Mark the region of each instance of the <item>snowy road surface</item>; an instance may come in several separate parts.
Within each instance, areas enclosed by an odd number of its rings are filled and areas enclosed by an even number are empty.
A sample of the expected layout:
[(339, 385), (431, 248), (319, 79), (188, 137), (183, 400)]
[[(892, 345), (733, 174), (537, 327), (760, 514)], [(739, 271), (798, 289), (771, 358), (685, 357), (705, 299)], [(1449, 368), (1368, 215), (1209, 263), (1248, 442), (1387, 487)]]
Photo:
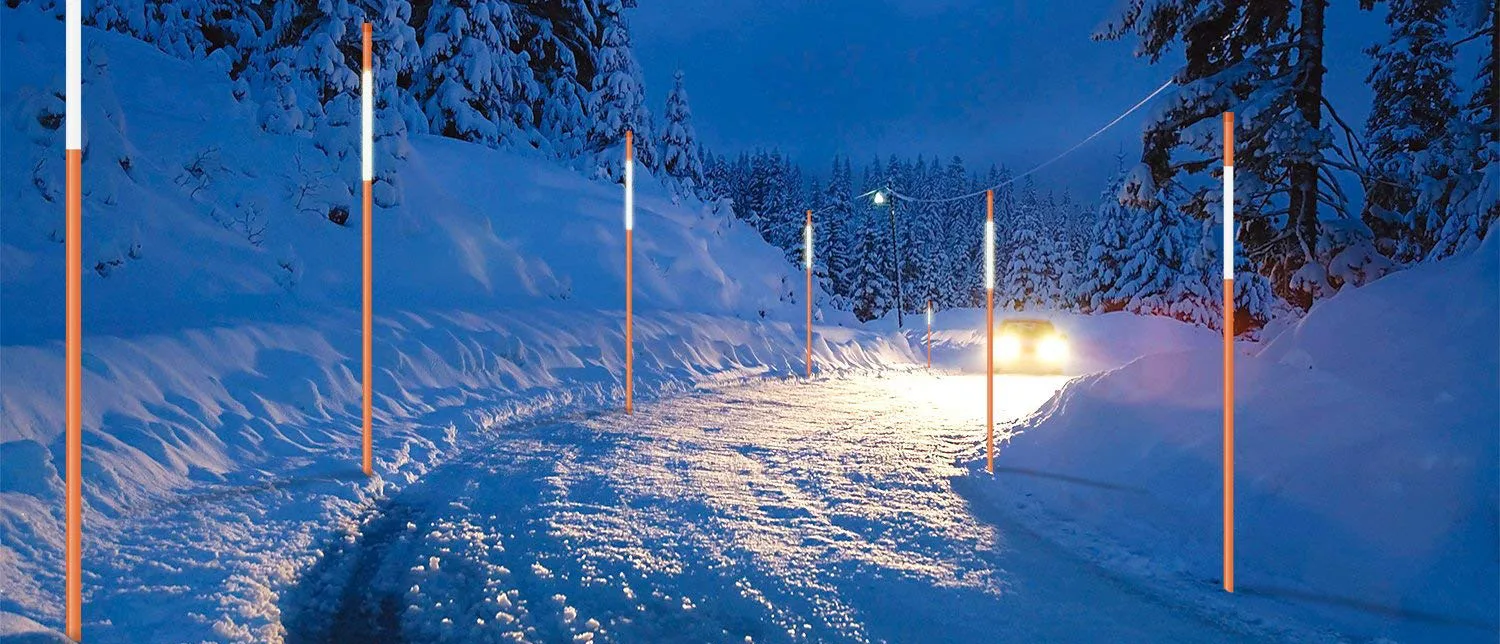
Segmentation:
[[(1228, 641), (1243, 637), (1241, 629), (1183, 607), (1100, 570), (1008, 521), (996, 508), (974, 508), (953, 490), (956, 457), (970, 454), (983, 429), (983, 377), (910, 374), (815, 381), (777, 381), (728, 386), (641, 406), (633, 417), (613, 413), (500, 432), (493, 446), (442, 468), (385, 503), (355, 538), (337, 543), (281, 602), (290, 641), (740, 641)], [(998, 418), (1030, 412), (1062, 384), (1062, 378), (1007, 377), (998, 381)]]

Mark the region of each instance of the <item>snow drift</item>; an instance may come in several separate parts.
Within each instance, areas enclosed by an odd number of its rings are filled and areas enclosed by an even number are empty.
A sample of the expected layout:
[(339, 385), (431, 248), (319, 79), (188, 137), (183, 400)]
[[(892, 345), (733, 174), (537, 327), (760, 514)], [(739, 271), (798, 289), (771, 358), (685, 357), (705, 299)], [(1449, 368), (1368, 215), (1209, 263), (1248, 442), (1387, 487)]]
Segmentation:
[[(1256, 353), (1237, 357), (1237, 583), (1243, 602), (1286, 602), (1341, 632), (1409, 641), (1494, 641), (1500, 578), (1497, 482), (1497, 384), (1500, 380), (1497, 291), (1500, 241), (1492, 237), (1473, 255), (1410, 270), (1332, 297)], [(1115, 370), (1075, 380), (1034, 415), (1015, 426), (997, 458), (997, 481), (972, 487), (1027, 507), (1035, 519), (1106, 563), (1140, 573), (1187, 581), (1191, 593), (1206, 594), (1217, 587), (1220, 568), (1221, 357), (1217, 345), (1143, 357)]]
[[(270, 135), (255, 127), (255, 106), (236, 100), (232, 84), (213, 61), (180, 61), (125, 36), (85, 29), (84, 358), (85, 629), (91, 641), (193, 640), (267, 641), (281, 637), (275, 598), (334, 525), (345, 525), (374, 499), (484, 440), (485, 431), (543, 415), (615, 407), (621, 395), (623, 271), (622, 190), (543, 160), (435, 137), (419, 137), (395, 152), (403, 194), (377, 192), (375, 255), (375, 479), (358, 476), (360, 251), (357, 158), (326, 154), (320, 144), (340, 133)], [(3, 10), (4, 217), (0, 219), (0, 405), (0, 634), (61, 624), (63, 397), (62, 130), (62, 29), (56, 20), (29, 5)], [(636, 201), (636, 372), (642, 400), (708, 379), (801, 372), (802, 328), (795, 268), (724, 208), (677, 200), (642, 171)], [(904, 338), (829, 327), (821, 330), (814, 351), (823, 370), (875, 367), (912, 359)]]

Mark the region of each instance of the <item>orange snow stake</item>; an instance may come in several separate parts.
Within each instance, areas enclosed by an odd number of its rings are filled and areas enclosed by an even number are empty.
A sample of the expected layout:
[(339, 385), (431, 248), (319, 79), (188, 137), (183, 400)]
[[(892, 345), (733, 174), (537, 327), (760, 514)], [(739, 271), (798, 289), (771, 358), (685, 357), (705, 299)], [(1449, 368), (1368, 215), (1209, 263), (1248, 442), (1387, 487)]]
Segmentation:
[(806, 307), (807, 313), (806, 336), (806, 376), (810, 379), (812, 375), (812, 345), (813, 313), (812, 300), (813, 236), (812, 219), (812, 210), (807, 210), (804, 232), (804, 261), (806, 272), (806, 288), (807, 298)]
[(1233, 162), (1233, 112), (1224, 112), (1223, 119), (1225, 164), (1223, 170), (1223, 407), (1223, 587), (1228, 592), (1234, 592), (1234, 373), (1234, 279)]
[(373, 159), (373, 111), (372, 24), (366, 21), (363, 25), (363, 71), (361, 84), (362, 98), (362, 190), (363, 212), (362, 220), (363, 290), (362, 332), (363, 354), (362, 379), (363, 386), (362, 423), (362, 461), (363, 471), (367, 476), (372, 475), (372, 376), (373, 370), (372, 323), (373, 303), (372, 292), (373, 274), (372, 239), (373, 233), (372, 210)]
[(933, 305), (930, 299), (927, 304), (927, 367), (930, 371), (932, 364), (932, 335), (933, 313)]
[(626, 283), (625, 296), (625, 410), (628, 415), (633, 411), (633, 221), (634, 202), (633, 187), (633, 133), (628, 129), (625, 134), (625, 211), (624, 215), (625, 229), (625, 254), (626, 258), (625, 279)]
[(993, 347), (994, 315), (993, 309), (995, 281), (995, 263), (994, 250), (995, 242), (993, 212), (993, 190), (986, 190), (986, 211), (987, 217), (984, 232), (986, 295), (986, 353), (987, 375), (986, 387), (987, 401), (987, 429), (986, 440), (987, 472), (994, 474), (994, 365)]
[(82, 323), (81, 318), (82, 243), (81, 198), (81, 137), (82, 127), (81, 104), (81, 0), (67, 0), (65, 11), (66, 75), (65, 98), (66, 141), (65, 266), (65, 424), (65, 635), (75, 641), (81, 641), (82, 569), (82, 534), (81, 463), (82, 459), (81, 366)]

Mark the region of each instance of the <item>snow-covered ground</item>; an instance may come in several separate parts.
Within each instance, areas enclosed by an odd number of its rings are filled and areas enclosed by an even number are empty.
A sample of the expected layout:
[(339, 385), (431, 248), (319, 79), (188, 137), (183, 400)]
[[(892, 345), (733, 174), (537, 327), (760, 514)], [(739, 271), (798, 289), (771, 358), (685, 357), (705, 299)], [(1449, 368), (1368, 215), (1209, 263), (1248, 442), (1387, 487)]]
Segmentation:
[[(296, 588), (284, 594), (280, 608), (291, 638), (325, 642), (333, 631), (361, 641), (755, 641), (1018, 641), (1253, 641), (1307, 631), (1226, 611), (1179, 604), (1054, 545), (1010, 519), (1008, 509), (976, 505), (953, 490), (967, 478), (961, 460), (984, 430), (983, 377), (918, 373), (751, 383), (690, 394), (644, 408), (632, 418), (610, 412), (496, 434), (492, 443), (385, 501), (356, 537), (337, 542)], [(998, 412), (1004, 419), (1027, 413), (1053, 394), (1063, 377), (1002, 377)]]
[[(327, 220), (330, 207), (356, 205), (357, 159), (322, 153), (340, 133), (283, 137), (262, 132), (216, 63), (180, 61), (128, 37), (85, 29), (84, 257), (84, 363), (85, 631), (91, 641), (271, 640), (280, 636), (275, 593), (315, 556), (320, 541), (362, 511), (499, 427), (567, 412), (617, 408), (621, 399), (623, 272), (622, 189), (547, 161), (430, 136), (381, 157), (398, 168), (403, 198), (377, 185), (375, 260), (375, 479), (359, 475), (359, 216), (357, 205), (345, 227)], [(55, 19), (27, 5), (1, 9), (0, 40), (6, 67), (0, 94), (4, 118), (0, 276), (0, 633), (62, 625), (63, 330), (61, 65), (62, 31)], [(802, 371), (802, 328), (795, 267), (726, 211), (691, 201), (680, 204), (643, 172), (638, 174), (635, 287), (637, 395), (642, 402), (708, 382)], [(829, 312), (814, 351), (826, 372), (910, 363), (905, 338), (837, 326), (848, 317)]]
[[(800, 383), (802, 341), (799, 269), (719, 207), (675, 199), (642, 172), (637, 204), (637, 416), (620, 416), (623, 268), (620, 188), (548, 161), (427, 136), (381, 154), (402, 186), (376, 188), (376, 477), (358, 473), (359, 208), (342, 227), (327, 220), (329, 209), (355, 205), (354, 130), (284, 137), (261, 132), (217, 63), (174, 60), (131, 38), (86, 29), (84, 358), (85, 632), (90, 642), (322, 640), (329, 631), (423, 641), (516, 632), (531, 640), (930, 640), (938, 632), (958, 639), (1162, 641), (1298, 639), (1495, 640), (1497, 559), (1496, 239), (1475, 256), (1403, 273), (1333, 298), (1269, 344), (1240, 347), (1240, 595), (1218, 593), (1218, 336), (1210, 331), (1133, 315), (1051, 316), (1074, 342), (1076, 379), (1005, 377), (997, 384), (1006, 443), (993, 482), (972, 455), (982, 438), (982, 312), (942, 312), (934, 338), (938, 374), (920, 373), (922, 324), (904, 334), (822, 310), (814, 348), (822, 377)], [(61, 623), (63, 384), (60, 26), (29, 5), (1, 10), (3, 145), (0, 253), (0, 639), (51, 638)]]
[[(1237, 600), (1314, 621), (1357, 640), (1494, 642), (1500, 622), (1500, 500), (1497, 496), (1500, 355), (1497, 257), (1500, 241), (1492, 236), (1476, 254), (1403, 272), (1329, 299), (1264, 347), (1243, 347), (1236, 360)], [(972, 486), (978, 498), (1013, 504), (1040, 529), (1122, 574), (1150, 577), (1189, 601), (1200, 601), (1220, 580), (1221, 355), (1217, 344), (1146, 356), (1125, 366), (1072, 381), (1034, 415), (1013, 426), (1014, 438), (1000, 449), (995, 482)]]

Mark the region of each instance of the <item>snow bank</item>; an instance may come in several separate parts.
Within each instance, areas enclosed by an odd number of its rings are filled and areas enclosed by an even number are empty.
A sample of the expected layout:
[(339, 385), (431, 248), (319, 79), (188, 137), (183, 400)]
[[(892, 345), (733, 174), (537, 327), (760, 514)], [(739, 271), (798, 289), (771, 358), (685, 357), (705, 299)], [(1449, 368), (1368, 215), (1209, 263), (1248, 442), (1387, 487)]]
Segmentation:
[[(1491, 238), (1472, 256), (1414, 269), (1332, 297), (1257, 353), (1237, 357), (1237, 607), (1275, 601), (1293, 613), (1302, 611), (1340, 633), (1418, 641), (1495, 641), (1500, 542), (1497, 532), (1497, 433), (1500, 354), (1497, 338), (1500, 239)], [(996, 483), (966, 486), (1019, 507), (1047, 529), (1108, 565), (1183, 583), (1187, 593), (1208, 597), (1217, 587), (1220, 569), (1221, 358), (1216, 346), (1143, 357), (1113, 371), (1074, 380), (1036, 414), (1017, 425), (998, 457)]]
[[(484, 441), (487, 430), (548, 415), (614, 409), (621, 401), (623, 273), (622, 190), (544, 161), (439, 138), (415, 138), (396, 172), (404, 191), (375, 193), (375, 478), (357, 473), (360, 394), (358, 158), (329, 157), (314, 137), (269, 135), (254, 126), (254, 106), (236, 101), (230, 81), (213, 61), (183, 62), (123, 36), (85, 29), (84, 316), (85, 627), (91, 641), (141, 641), (149, 632), (174, 641), (278, 639), (276, 592), (316, 555), (315, 545), (381, 496)], [(63, 398), (62, 130), (62, 28), (30, 5), (0, 9), (0, 41), (6, 66), (0, 97), (4, 118), (0, 276), (0, 635), (61, 625)], [(798, 269), (725, 210), (676, 200), (644, 173), (638, 174), (635, 277), (637, 393), (641, 402), (712, 379), (801, 373), (802, 333)], [(904, 339), (831, 326), (819, 330), (815, 352), (824, 371), (881, 367), (914, 359)]]

